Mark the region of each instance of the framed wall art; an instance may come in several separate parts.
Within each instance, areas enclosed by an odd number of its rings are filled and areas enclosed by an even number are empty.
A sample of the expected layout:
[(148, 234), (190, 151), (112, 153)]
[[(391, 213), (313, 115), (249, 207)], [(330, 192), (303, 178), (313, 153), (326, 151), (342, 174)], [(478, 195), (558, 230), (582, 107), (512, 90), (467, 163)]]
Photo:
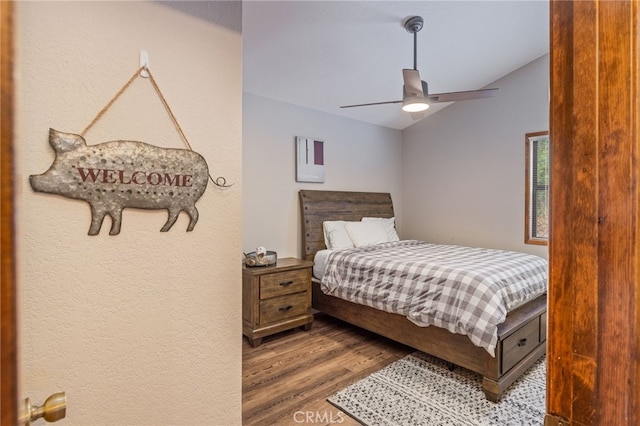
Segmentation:
[(296, 181), (301, 182), (310, 182), (323, 183), (325, 179), (324, 152), (324, 141), (314, 138), (297, 136), (296, 139)]

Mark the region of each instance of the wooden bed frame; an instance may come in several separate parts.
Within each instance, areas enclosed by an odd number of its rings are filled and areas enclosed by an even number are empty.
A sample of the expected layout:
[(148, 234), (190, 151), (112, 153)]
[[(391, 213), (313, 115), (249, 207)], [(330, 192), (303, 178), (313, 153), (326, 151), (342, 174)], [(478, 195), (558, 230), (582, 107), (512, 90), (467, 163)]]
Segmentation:
[[(319, 283), (313, 282), (312, 307), (337, 318), (407, 345), (419, 350), (483, 375), (483, 390), (488, 400), (498, 402), (504, 391), (546, 352), (546, 295), (541, 296), (509, 313), (505, 322), (499, 326), (495, 358), (491, 357), (486, 350), (474, 345), (467, 336), (453, 333), (435, 326), (423, 327), (417, 326), (402, 315), (389, 313), (326, 295), (320, 289)], [(300, 190), (299, 194), (302, 220), (302, 243), (304, 259), (313, 260), (316, 252), (325, 248), (322, 222), (329, 220), (359, 221), (363, 217), (394, 217), (394, 212), (390, 193)]]

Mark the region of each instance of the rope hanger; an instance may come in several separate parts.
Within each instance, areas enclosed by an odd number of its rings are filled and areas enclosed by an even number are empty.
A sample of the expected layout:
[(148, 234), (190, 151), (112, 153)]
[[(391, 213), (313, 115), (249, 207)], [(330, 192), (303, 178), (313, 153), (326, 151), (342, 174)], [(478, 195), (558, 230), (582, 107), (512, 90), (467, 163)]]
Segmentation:
[[(192, 151), (194, 150), (186, 137), (176, 118), (162, 93), (151, 72), (147, 66), (141, 66), (125, 84), (103, 108), (85, 129), (81, 132), (81, 136), (84, 136), (95, 123), (100, 120), (107, 111), (140, 74), (142, 71), (146, 71), (149, 79), (171, 119), (187, 148)], [(228, 188), (234, 184), (227, 184), (225, 177), (218, 177), (214, 180), (209, 173), (209, 180), (215, 185), (221, 188)]]

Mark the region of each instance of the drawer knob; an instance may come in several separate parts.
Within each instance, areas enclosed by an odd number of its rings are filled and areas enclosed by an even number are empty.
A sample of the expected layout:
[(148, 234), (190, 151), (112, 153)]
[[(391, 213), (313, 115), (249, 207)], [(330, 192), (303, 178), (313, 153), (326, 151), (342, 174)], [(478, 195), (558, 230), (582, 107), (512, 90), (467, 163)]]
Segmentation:
[(293, 282), (291, 279), (290, 281), (286, 281), (282, 282), (279, 283), (280, 286), (284, 286), (285, 287), (290, 285), (294, 283)]
[(279, 311), (284, 312), (288, 311), (289, 310), (293, 307), (292, 305), (288, 305), (286, 306), (281, 307), (280, 306)]
[(525, 346), (527, 342), (527, 338), (523, 338), (518, 341), (517, 346), (520, 347)]

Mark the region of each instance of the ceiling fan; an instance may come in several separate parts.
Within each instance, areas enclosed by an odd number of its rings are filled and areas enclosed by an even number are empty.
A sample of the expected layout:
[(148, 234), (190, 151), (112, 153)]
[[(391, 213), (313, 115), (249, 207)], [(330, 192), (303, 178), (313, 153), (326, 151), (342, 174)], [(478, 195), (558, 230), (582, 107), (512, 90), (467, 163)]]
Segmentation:
[[(429, 103), (439, 103), (493, 97), (497, 95), (498, 88), (483, 89), (470, 91), (466, 91), (432, 94), (428, 94), (428, 86), (426, 82), (421, 79), (417, 67), (417, 34), (423, 27), (424, 22), (422, 16), (412, 16), (405, 20), (403, 25), (406, 30), (414, 35), (414, 51), (413, 53), (414, 65), (413, 69), (403, 69), (403, 99), (401, 100), (368, 103), (340, 106), (340, 108), (348, 108), (377, 105), (402, 103), (402, 109), (407, 112), (414, 113), (418, 113), (425, 110), (429, 107)], [(416, 115), (412, 114), (414, 118), (421, 118), (421, 114)]]

